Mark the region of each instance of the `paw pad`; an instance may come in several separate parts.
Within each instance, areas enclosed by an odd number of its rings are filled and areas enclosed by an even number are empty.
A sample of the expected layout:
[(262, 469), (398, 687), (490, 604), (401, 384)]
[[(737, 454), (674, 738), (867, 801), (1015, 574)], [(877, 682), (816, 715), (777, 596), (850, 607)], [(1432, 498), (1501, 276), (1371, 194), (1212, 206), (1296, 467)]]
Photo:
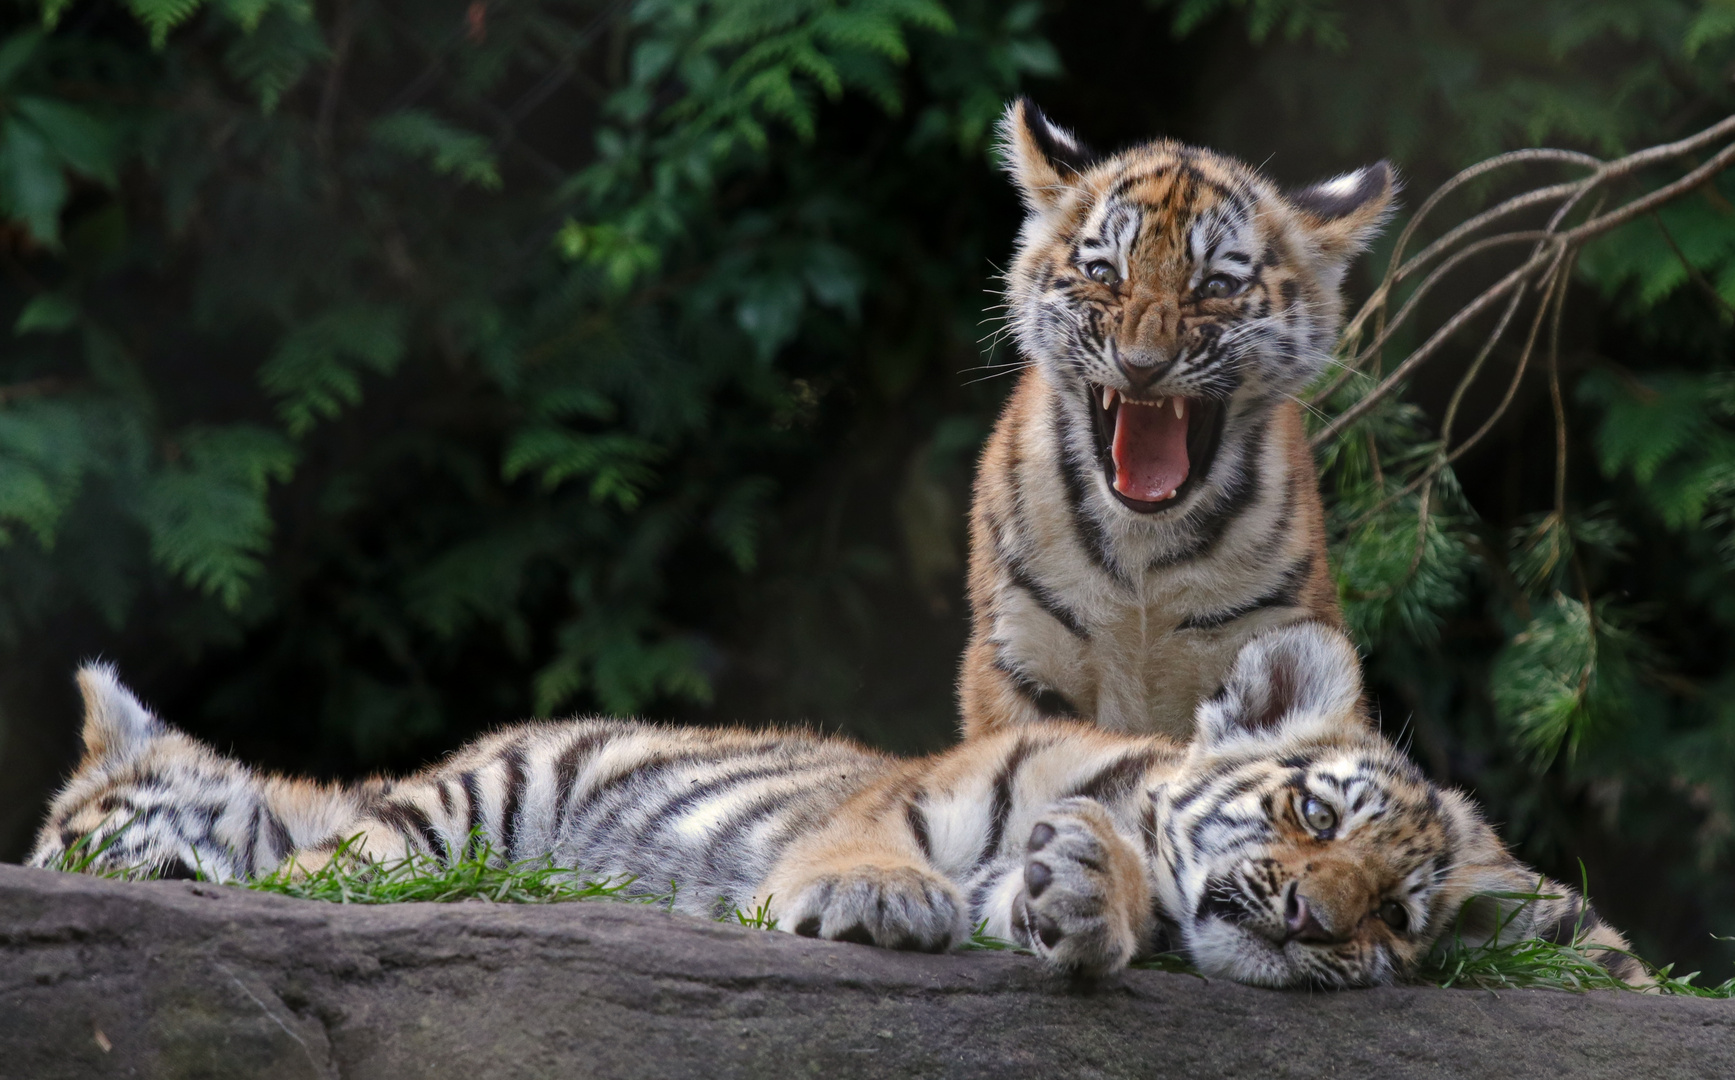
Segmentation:
[(1014, 926), (1054, 965), (1084, 975), (1102, 975), (1126, 965), (1142, 939), (1149, 910), (1149, 895), (1142, 862), (1132, 844), (1115, 832), (1112, 820), (1101, 806), (1087, 800), (1070, 800), (1056, 805), (1030, 832), (1023, 870), (1023, 889), (1013, 906)]

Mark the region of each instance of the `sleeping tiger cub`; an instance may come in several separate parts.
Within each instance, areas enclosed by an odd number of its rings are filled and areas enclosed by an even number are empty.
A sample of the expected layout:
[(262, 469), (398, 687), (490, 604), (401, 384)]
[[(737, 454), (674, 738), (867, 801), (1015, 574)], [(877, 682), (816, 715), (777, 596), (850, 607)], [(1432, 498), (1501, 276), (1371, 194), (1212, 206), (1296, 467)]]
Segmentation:
[[(1444, 935), (1582, 937), (1593, 946), (1623, 950), (1625, 942), (1566, 887), (1540, 882), (1549, 897), (1526, 905), (1478, 894), (1533, 891), (1540, 878), (1511, 857), (1463, 795), (1436, 787), (1359, 719), (1357, 658), (1340, 633), (1310, 624), (1269, 632), (1245, 648), (1222, 692), (1200, 706), (1193, 745), (1063, 723), (997, 733), (926, 759), (898, 760), (840, 739), (803, 733), (675, 728), (597, 719), (507, 727), (412, 778), (342, 787), (258, 775), (156, 720), (102, 667), (84, 669), (86, 759), (53, 803), (31, 862), (54, 867), (71, 847), (101, 852), (92, 869), (151, 867), (170, 876), (250, 877), (294, 860), (317, 865), (348, 836), (365, 856), (386, 861), (414, 852), (452, 860), (479, 834), (504, 861), (544, 855), (594, 874), (632, 875), (657, 890), (676, 882), (675, 909), (704, 915), (765, 904), (781, 929), (824, 938), (935, 952), (968, 940), (974, 927), (1028, 947), (1064, 972), (1100, 977), (1152, 948), (1182, 949), (1204, 973), (1270, 986), (1355, 987), (1400, 979)], [(1623, 953), (1603, 952), (1612, 971), (1631, 978), (1640, 967)]]
[(1001, 124), (1002, 150), (1028, 210), (1006, 286), (1008, 316), (1025, 368), (980, 461), (971, 519), (969, 591), (973, 625), (959, 680), (965, 737), (1054, 717), (1082, 718), (1108, 730), (1189, 735), (1197, 702), (1218, 687), (1242, 645), (1261, 630), (1302, 620), (1341, 621), (1327, 556), (1316, 473), (1294, 395), (1327, 364), (1341, 318), (1340, 284), (1348, 263), (1384, 222), (1393, 198), (1394, 176), (1385, 162), (1288, 194), (1245, 165), (1209, 150), (1159, 140), (1099, 158), (1023, 99), (1010, 106)]

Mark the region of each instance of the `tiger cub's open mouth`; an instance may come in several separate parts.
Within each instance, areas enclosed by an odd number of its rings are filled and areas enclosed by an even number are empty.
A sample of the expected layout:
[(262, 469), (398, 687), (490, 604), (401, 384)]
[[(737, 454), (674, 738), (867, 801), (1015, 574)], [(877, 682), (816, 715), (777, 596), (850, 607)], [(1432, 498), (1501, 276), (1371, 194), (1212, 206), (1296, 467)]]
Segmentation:
[(1126, 399), (1119, 390), (1085, 383), (1098, 436), (1098, 450), (1111, 491), (1123, 504), (1138, 513), (1156, 513), (1176, 505), (1189, 488), (1207, 475), (1222, 436), (1225, 411), (1223, 403), (1212, 399), (1177, 396), (1147, 400)]

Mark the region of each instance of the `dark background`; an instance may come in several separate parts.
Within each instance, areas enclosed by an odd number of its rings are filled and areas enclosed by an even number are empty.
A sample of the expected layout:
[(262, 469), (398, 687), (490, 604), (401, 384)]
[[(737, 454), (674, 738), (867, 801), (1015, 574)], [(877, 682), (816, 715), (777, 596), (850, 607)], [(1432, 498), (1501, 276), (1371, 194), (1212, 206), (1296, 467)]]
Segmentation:
[[(8, 2), (0, 73), (0, 314), (17, 326), (0, 366), (0, 858), (24, 855), (44, 801), (76, 757), (75, 664), (107, 658), (162, 716), (250, 762), (329, 777), (414, 768), (482, 728), (531, 715), (600, 709), (691, 722), (806, 723), (910, 752), (946, 746), (956, 732), (952, 681), (965, 633), (963, 525), (975, 455), (1011, 382), (1009, 345), (995, 345), (995, 268), (1008, 258), (1019, 208), (990, 156), (990, 125), (1007, 97), (1024, 91), (1098, 147), (1163, 135), (1213, 145), (1296, 185), (1388, 157), (1406, 178), (1409, 207), (1458, 168), (1504, 149), (1549, 143), (1611, 156), (1689, 134), (1729, 112), (1732, 20), (1688, 0), (1424, 3), (1419, 0), (676, 3), (225, 2), (185, 11), (83, 0), (62, 6)], [(1728, 846), (1735, 823), (1735, 713), (1726, 705), (1731, 621), (1729, 299), (1735, 298), (1735, 211), (1717, 184), (1671, 207), (1635, 225), (1587, 249), (1569, 296), (1559, 356), (1570, 434), (1565, 537), (1579, 557), (1538, 572), (1526, 543), (1554, 506), (1555, 430), (1543, 367), (1535, 366), (1499, 427), (1442, 485), (1425, 563), (1413, 573), (1414, 499), (1354, 530), (1371, 489), (1338, 454), (1326, 478), (1344, 590), (1387, 726), (1435, 777), (1473, 789), (1526, 858), (1589, 889), (1647, 956), (1726, 976), (1730, 953), (1709, 935), (1735, 929)], [(1375, 435), (1394, 478), (1419, 460), (1473, 345), (1467, 339), (1426, 367)], [(1419, 315), (1432, 327), (1507, 264), (1471, 263)], [(1469, 190), (1439, 220), (1459, 220), (1493, 196), (1567, 175), (1541, 168)], [(1498, 399), (1515, 350), (1501, 347), (1464, 407), (1477, 424)], [(1358, 302), (1385, 263), (1382, 247), (1351, 278)], [(1680, 172), (1632, 180), (1621, 199)], [(1573, 637), (1586, 598), (1600, 617)]]

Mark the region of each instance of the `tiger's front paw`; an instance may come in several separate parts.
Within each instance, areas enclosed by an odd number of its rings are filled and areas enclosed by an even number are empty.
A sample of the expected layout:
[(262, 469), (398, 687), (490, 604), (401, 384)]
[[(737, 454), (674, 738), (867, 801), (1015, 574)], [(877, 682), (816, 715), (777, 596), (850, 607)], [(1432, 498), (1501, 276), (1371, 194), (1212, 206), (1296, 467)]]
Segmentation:
[(800, 890), (793, 902), (778, 912), (780, 926), (803, 936), (873, 945), (900, 950), (940, 952), (968, 937), (966, 908), (955, 887), (945, 879), (914, 866), (863, 866), (817, 876)]
[(1026, 848), (1023, 889), (1014, 900), (1011, 913), (1014, 933), (1027, 945), (1061, 969), (1089, 977), (1105, 975), (1126, 966), (1144, 938), (1150, 909), (1150, 893), (1139, 855), (1132, 845), (1115, 831), (1110, 817), (1098, 803), (1087, 799), (1067, 799), (1055, 804), (1032, 829)]

